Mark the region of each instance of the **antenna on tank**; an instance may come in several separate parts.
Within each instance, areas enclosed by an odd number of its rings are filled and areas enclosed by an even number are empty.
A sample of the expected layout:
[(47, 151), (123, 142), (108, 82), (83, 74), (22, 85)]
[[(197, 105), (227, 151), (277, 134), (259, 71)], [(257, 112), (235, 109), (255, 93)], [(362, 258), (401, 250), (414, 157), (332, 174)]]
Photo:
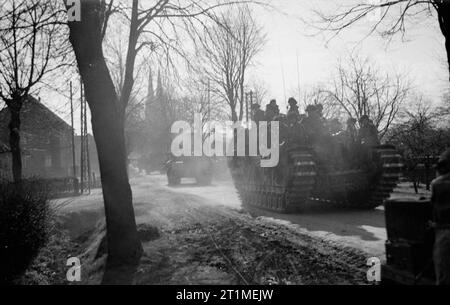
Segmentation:
[(301, 99), (301, 93), (300, 76), (300, 64), (298, 52), (297, 50), (297, 69), (298, 85), (298, 99), (299, 103)]
[(286, 94), (286, 88), (285, 75), (283, 63), (280, 49), (278, 48), (279, 55), (281, 68), (282, 76), (283, 85), (284, 95), (284, 101), (285, 103), (287, 99)]

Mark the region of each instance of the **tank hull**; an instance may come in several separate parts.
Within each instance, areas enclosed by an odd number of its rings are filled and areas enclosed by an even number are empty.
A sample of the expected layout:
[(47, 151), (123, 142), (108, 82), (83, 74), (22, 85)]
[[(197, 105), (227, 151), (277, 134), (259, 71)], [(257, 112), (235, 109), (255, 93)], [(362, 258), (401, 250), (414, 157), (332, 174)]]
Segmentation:
[(345, 167), (337, 169), (333, 168), (317, 154), (312, 147), (296, 147), (282, 152), (280, 163), (276, 168), (260, 168), (260, 157), (234, 158), (230, 159), (230, 169), (238, 192), (244, 205), (286, 213), (298, 211), (312, 201), (318, 201), (346, 207), (367, 209), (376, 207), (382, 204), (384, 200), (389, 198), (398, 182), (403, 166), (400, 154), (392, 146), (381, 146), (369, 150), (370, 162), (365, 162), (369, 165), (358, 168)]

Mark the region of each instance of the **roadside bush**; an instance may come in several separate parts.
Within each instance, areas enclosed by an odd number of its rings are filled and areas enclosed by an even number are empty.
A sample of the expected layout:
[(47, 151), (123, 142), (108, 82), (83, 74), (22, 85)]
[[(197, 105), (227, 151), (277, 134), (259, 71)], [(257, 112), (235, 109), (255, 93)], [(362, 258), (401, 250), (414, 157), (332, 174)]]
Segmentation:
[(48, 202), (49, 191), (46, 183), (36, 179), (37, 180), (26, 180), (20, 183), (0, 182), (0, 283), (7, 284), (12, 284), (14, 280), (22, 275), (45, 244), (47, 240), (51, 222), (49, 200)]

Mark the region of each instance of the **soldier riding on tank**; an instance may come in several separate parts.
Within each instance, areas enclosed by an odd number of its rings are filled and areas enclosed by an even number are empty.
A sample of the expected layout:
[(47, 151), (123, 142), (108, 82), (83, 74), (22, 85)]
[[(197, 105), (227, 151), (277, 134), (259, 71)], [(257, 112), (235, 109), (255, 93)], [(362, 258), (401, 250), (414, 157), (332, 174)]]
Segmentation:
[(358, 132), (356, 126), (357, 120), (353, 118), (349, 118), (346, 123), (346, 128), (345, 132), (348, 140), (350, 143), (354, 143), (356, 141), (358, 134)]
[(279, 107), (277, 104), (276, 100), (271, 100), (269, 104), (266, 107), (265, 115), (265, 119), (269, 122), (274, 120), (280, 113)]
[(307, 114), (307, 118), (302, 122), (305, 130), (307, 134), (308, 142), (312, 144), (316, 142), (325, 135), (325, 127), (322, 120), (320, 107), (317, 105), (309, 105), (306, 109)]
[(358, 136), (358, 139), (361, 144), (366, 145), (369, 147), (373, 147), (378, 146), (380, 145), (380, 141), (378, 135), (378, 131), (372, 120), (366, 115), (365, 115), (360, 118), (359, 124), (360, 122), (360, 128)]
[(300, 115), (299, 110), (298, 103), (295, 99), (291, 97), (288, 101), (289, 107), (289, 109), (287, 115), (288, 119), (289, 117), (293, 120), (295, 118), (297, 118), (298, 119)]
[(299, 112), (298, 102), (292, 97), (288, 100), (289, 108), (286, 119), (287, 131), (288, 135), (286, 136), (290, 143), (295, 144), (305, 143), (305, 132), (301, 124), (302, 118)]
[[(280, 131), (279, 144), (279, 163), (273, 167), (266, 168), (259, 166), (266, 156), (244, 158), (234, 157), (230, 162), (231, 173), (239, 194), (245, 205), (249, 205), (277, 211), (287, 212), (296, 210), (309, 202), (310, 198), (317, 199), (342, 206), (369, 208), (377, 207), (388, 197), (396, 186), (401, 165), (396, 149), (390, 146), (374, 147), (358, 144), (357, 138), (361, 138), (364, 143), (379, 143), (375, 126), (370, 122), (362, 122), (363, 129), (358, 135), (355, 126), (356, 120), (348, 121), (346, 132), (339, 132), (341, 127), (338, 121), (330, 120), (331, 125), (323, 118), (323, 107), (319, 105), (311, 105), (306, 108), (307, 116), (299, 113), (297, 101), (292, 98), (288, 100), (289, 107), (287, 115), (281, 115), (276, 101), (272, 100), (266, 107), (264, 118), (270, 127), (276, 126), (275, 122), (279, 123)], [(340, 135), (347, 133), (349, 142), (355, 145), (351, 154), (344, 151)], [(252, 109), (255, 114), (254, 120), (259, 121), (255, 113), (263, 114), (256, 107)], [(269, 147), (272, 143), (271, 133), (267, 134)], [(375, 141), (369, 137), (374, 135)], [(237, 158), (242, 162), (236, 163)]]
[(252, 119), (258, 126), (258, 123), (265, 120), (265, 116), (264, 111), (261, 110), (259, 104), (253, 104), (251, 107), (252, 115)]

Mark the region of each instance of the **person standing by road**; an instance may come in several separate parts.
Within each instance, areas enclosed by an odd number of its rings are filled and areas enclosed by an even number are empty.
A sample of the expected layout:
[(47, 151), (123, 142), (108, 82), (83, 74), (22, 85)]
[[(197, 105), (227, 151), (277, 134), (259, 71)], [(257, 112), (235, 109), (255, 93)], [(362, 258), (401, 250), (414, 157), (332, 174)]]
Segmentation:
[(450, 148), (440, 156), (436, 169), (438, 173), (438, 178), (433, 181), (431, 186), (432, 190), (432, 194), (433, 218), (435, 231), (434, 260), (437, 284), (440, 285), (450, 285)]

